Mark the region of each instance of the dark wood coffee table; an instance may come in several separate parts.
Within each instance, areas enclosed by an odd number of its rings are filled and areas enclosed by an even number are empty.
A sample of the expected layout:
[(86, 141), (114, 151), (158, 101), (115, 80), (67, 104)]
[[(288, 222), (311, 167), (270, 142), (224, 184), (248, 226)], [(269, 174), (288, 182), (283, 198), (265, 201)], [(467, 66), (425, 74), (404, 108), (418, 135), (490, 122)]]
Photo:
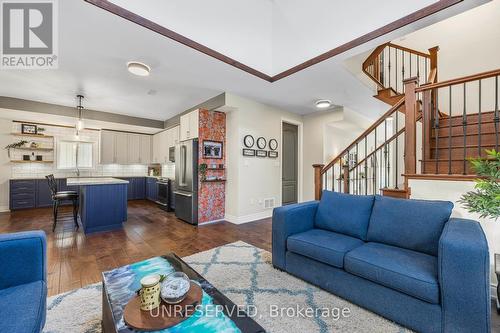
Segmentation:
[[(242, 311), (232, 311), (238, 308), (234, 303), (220, 292), (173, 252), (162, 256), (149, 259), (102, 273), (103, 280), (102, 333), (116, 333), (135, 332), (123, 322), (123, 310), (130, 299), (135, 296), (135, 292), (140, 288), (140, 280), (143, 276), (154, 273), (165, 274), (175, 271), (183, 271), (190, 279), (199, 283), (204, 291), (202, 302), (203, 310), (175, 326), (175, 328), (184, 329), (188, 332), (207, 332), (227, 331), (255, 333), (266, 332), (260, 325)], [(222, 310), (218, 316), (213, 316), (213, 311), (215, 307)], [(206, 328), (202, 326), (208, 324)]]

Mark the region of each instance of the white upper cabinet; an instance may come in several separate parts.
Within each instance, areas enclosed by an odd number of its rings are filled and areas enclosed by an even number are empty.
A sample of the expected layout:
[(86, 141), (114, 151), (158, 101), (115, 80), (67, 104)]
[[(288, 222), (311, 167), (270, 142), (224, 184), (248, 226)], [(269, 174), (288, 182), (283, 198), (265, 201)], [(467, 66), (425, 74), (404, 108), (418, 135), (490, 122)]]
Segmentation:
[(128, 135), (127, 133), (119, 132), (115, 132), (115, 163), (120, 164), (127, 164), (129, 163), (128, 156)]
[(147, 164), (151, 163), (151, 135), (102, 130), (101, 135), (100, 164)]
[(136, 164), (140, 164), (141, 162), (141, 135), (139, 134), (135, 134), (129, 133), (131, 134), (127, 134), (128, 148), (128, 155), (127, 159), (128, 163)]
[(196, 110), (180, 117), (180, 141), (184, 141), (193, 139), (198, 138), (199, 116), (199, 110)]
[(153, 163), (165, 164), (169, 162), (169, 149), (179, 143), (179, 130), (180, 126), (177, 126), (153, 135), (152, 143), (153, 159)]
[(150, 164), (151, 162), (151, 154), (152, 146), (151, 135), (141, 135), (140, 152), (140, 163), (143, 164)]
[(102, 164), (111, 164), (115, 163), (115, 132), (109, 131), (103, 131), (105, 130), (101, 131), (100, 154), (101, 155), (100, 162)]

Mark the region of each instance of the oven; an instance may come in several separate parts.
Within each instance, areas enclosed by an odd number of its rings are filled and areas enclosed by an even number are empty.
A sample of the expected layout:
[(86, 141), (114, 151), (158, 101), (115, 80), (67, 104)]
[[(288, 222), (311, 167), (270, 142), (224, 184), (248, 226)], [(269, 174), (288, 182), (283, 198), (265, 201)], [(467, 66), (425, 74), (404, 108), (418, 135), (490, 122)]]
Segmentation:
[(170, 179), (166, 178), (159, 178), (157, 181), (157, 202), (163, 210), (164, 209), (168, 211), (171, 211), (171, 183)]

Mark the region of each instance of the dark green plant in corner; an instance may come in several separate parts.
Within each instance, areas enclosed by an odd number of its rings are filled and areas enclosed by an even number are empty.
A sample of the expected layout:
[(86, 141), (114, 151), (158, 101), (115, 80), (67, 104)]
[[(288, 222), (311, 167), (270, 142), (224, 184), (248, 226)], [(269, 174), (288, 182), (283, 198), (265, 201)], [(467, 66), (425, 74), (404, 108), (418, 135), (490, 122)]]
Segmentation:
[(206, 175), (207, 169), (208, 167), (206, 163), (201, 163), (199, 166), (199, 171), (201, 178), (202, 181), (205, 181), (206, 179)]
[(493, 150), (485, 150), (487, 154), (487, 158), (479, 158), (470, 160), (472, 167), (479, 177), (483, 177), (476, 180), (475, 190), (464, 194), (459, 201), (469, 212), (478, 213), (482, 219), (488, 217), (497, 220), (500, 216), (500, 152)]

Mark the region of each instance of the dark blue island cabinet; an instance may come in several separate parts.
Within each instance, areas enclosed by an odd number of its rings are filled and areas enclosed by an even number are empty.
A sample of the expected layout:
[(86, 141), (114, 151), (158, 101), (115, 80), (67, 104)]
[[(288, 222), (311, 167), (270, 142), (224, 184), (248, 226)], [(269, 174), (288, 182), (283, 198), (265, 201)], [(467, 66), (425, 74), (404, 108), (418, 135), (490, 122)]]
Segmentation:
[(85, 234), (113, 230), (122, 228), (123, 224), (127, 219), (127, 208), (128, 188), (129, 182), (125, 180), (112, 178), (68, 178), (67, 181), (69, 186), (79, 186), (80, 190), (80, 218)]

